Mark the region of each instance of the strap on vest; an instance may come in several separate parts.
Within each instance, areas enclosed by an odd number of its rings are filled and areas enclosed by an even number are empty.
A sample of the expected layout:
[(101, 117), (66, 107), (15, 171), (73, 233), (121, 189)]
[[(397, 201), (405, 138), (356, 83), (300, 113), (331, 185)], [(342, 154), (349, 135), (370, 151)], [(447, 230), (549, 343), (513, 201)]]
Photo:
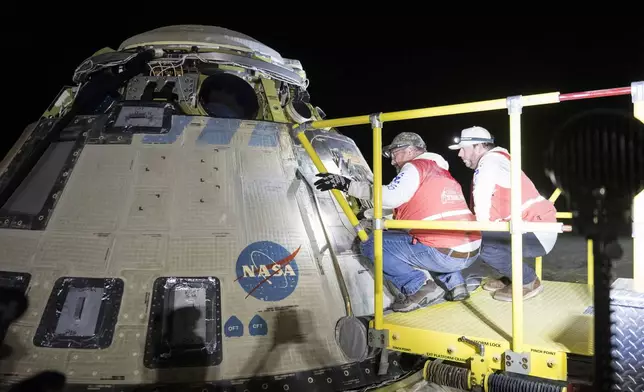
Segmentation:
[[(469, 207), (473, 212), (475, 207), (474, 202), (473, 196), (474, 186), (474, 180), (473, 175), (470, 188), (470, 194)], [(511, 158), (509, 154), (503, 151), (491, 151), (488, 153), (494, 153), (499, 154), (505, 157), (509, 160), (511, 160)]]

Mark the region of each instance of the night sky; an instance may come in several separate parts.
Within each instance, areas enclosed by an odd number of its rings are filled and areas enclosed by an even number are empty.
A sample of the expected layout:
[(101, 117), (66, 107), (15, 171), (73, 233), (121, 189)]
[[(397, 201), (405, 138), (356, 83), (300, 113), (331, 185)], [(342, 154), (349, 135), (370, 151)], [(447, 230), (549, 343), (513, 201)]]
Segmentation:
[[(543, 21), (544, 25), (511, 26), (504, 22), (472, 17), (442, 20), (440, 14), (388, 19), (385, 15), (375, 18), (364, 15), (358, 20), (350, 18), (327, 20), (322, 23), (290, 19), (274, 11), (261, 17), (245, 15), (234, 18), (228, 13), (202, 12), (192, 7), (189, 12), (173, 11), (166, 18), (135, 16), (122, 12), (117, 19), (104, 15), (105, 22), (100, 22), (100, 12), (91, 18), (77, 17), (60, 26), (60, 19), (36, 23), (34, 34), (21, 34), (18, 42), (5, 39), (5, 49), (30, 55), (17, 62), (2, 61), (3, 74), (16, 104), (11, 110), (12, 117), (5, 125), (0, 152), (3, 156), (28, 123), (35, 121), (65, 84), (70, 84), (74, 69), (95, 51), (106, 46), (116, 49), (125, 38), (167, 24), (204, 24), (221, 26), (244, 33), (275, 49), (284, 57), (300, 60), (310, 80), (309, 90), (312, 104), (321, 107), (329, 118), (410, 109), (555, 91), (568, 92), (627, 86), (633, 81), (644, 80), (644, 25), (635, 23), (616, 24), (612, 19), (596, 22), (577, 19), (577, 26), (563, 21)], [(474, 125), (486, 127), (497, 139), (499, 145), (509, 148), (507, 112), (502, 110), (474, 115), (463, 115), (389, 123), (384, 124), (384, 143), (389, 142), (398, 132), (411, 131), (422, 134), (430, 151), (441, 154), (450, 162), (452, 174), (468, 191), (472, 173), (446, 146), (462, 128)], [(555, 129), (570, 116), (590, 108), (620, 108), (631, 110), (631, 96), (623, 96), (527, 108), (523, 112), (523, 154), (524, 170), (543, 193), (549, 193), (554, 189), (545, 176), (541, 159)], [(354, 139), (370, 164), (372, 159), (370, 130), (368, 126), (341, 128), (343, 133)], [(384, 182), (388, 182), (395, 174), (388, 161), (384, 161)], [(42, 45), (44, 39), (51, 43)]]

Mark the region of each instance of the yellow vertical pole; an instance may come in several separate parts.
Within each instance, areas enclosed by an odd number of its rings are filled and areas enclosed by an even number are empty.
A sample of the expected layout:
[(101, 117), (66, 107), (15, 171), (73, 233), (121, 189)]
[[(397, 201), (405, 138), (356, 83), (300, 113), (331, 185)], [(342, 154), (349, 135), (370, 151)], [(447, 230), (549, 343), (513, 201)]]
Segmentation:
[(374, 220), (373, 230), (374, 248), (374, 273), (375, 277), (374, 286), (374, 328), (377, 330), (383, 330), (383, 253), (383, 229), (384, 227), (382, 219), (382, 140), (382, 123), (380, 119), (380, 114), (370, 116), (371, 124), (373, 131), (373, 176)]
[(594, 261), (593, 240), (588, 238), (587, 243), (587, 283), (590, 288), (594, 285)]
[(632, 215), (633, 225), (632, 230), (633, 246), (634, 290), (641, 293), (644, 292), (644, 245), (641, 243), (644, 242), (644, 189), (639, 194), (635, 196), (632, 209)]
[(517, 353), (522, 352), (523, 338), (523, 282), (522, 265), (523, 261), (522, 246), (522, 219), (521, 208), (522, 202), (521, 179), (522, 175), (521, 164), (521, 115), (522, 111), (521, 96), (507, 98), (507, 104), (510, 121), (510, 142), (511, 164), (511, 218), (510, 222), (512, 267), (512, 350)]
[(644, 123), (644, 101), (639, 101), (641, 102), (635, 102), (634, 105), (634, 114), (637, 119)]
[[(644, 191), (642, 191), (633, 199), (632, 214), (633, 225), (632, 229), (633, 247), (633, 270), (634, 290), (637, 292), (644, 292), (644, 247), (641, 243), (644, 238)], [(632, 101), (634, 105), (634, 116), (644, 123), (644, 81), (631, 83), (631, 89)], [(640, 243), (638, 245), (638, 237)]]

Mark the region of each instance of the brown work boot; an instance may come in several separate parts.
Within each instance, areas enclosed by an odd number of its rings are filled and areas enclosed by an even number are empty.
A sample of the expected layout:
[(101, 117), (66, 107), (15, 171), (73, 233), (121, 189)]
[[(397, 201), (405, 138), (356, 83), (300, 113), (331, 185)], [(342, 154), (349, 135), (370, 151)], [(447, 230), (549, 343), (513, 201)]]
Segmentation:
[[(542, 292), (544, 288), (538, 278), (537, 278), (532, 282), (523, 286), (523, 301), (531, 298)], [(494, 299), (501, 301), (512, 302), (512, 285), (510, 284), (504, 288), (496, 291), (492, 295)]]
[(392, 310), (396, 312), (409, 312), (432, 304), (443, 297), (445, 293), (443, 289), (436, 285), (435, 281), (428, 280), (424, 286), (420, 288), (417, 292), (407, 297), (403, 300), (392, 304)]
[(511, 281), (506, 277), (503, 277), (499, 279), (491, 279), (487, 280), (485, 284), (483, 285), (483, 289), (487, 291), (494, 292), (502, 289), (509, 285), (510, 285)]

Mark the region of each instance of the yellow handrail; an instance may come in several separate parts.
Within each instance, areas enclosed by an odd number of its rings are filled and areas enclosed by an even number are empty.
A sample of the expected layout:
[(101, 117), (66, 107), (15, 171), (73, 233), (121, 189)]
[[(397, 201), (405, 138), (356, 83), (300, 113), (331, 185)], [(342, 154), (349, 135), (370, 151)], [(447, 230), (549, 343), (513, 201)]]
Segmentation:
[[(406, 222), (392, 220), (382, 223), (382, 167), (381, 163), (382, 149), (381, 136), (382, 122), (485, 111), (509, 108), (511, 141), (510, 152), (513, 156), (511, 163), (511, 220), (498, 226), (496, 231), (510, 231), (512, 239), (512, 280), (516, 282), (522, 281), (522, 230), (528, 227), (521, 219), (521, 170), (520, 121), (521, 107), (554, 103), (559, 101), (559, 92), (477, 102), (380, 114), (376, 117), (368, 115), (331, 120), (315, 121), (308, 124), (313, 128), (327, 128), (371, 123), (373, 132), (374, 212), (374, 273), (375, 277), (374, 288), (374, 329), (382, 330), (383, 321), (382, 244), (382, 232), (385, 226), (392, 227)], [(521, 352), (523, 341), (523, 285), (513, 285), (512, 300), (512, 323), (513, 327), (512, 347), (515, 352)], [(311, 157), (317, 156), (301, 131), (297, 136)], [(473, 224), (477, 222), (441, 222), (459, 231), (459, 227), (471, 230), (466, 223)], [(533, 223), (534, 231), (539, 231), (539, 227), (546, 231), (552, 230), (548, 223)], [(419, 222), (414, 222), (414, 228), (427, 228)], [(320, 160), (318, 170), (325, 168)], [(560, 232), (563, 225), (557, 223), (559, 230)]]
[[(384, 224), (385, 228), (398, 229), (444, 230), (463, 231), (485, 231), (506, 232), (510, 231), (511, 222), (489, 222), (467, 221), (449, 221), (445, 220), (441, 221), (405, 220), (386, 220)], [(559, 222), (523, 222), (522, 227), (525, 232), (556, 232), (567, 231), (571, 228)]]
[(587, 239), (587, 283), (591, 288), (594, 284), (594, 245), (592, 239)]
[[(371, 123), (373, 132), (374, 212), (374, 265), (375, 269), (374, 298), (374, 329), (383, 330), (383, 277), (382, 236), (384, 228), (403, 228), (496, 231), (509, 231), (511, 235), (512, 263), (512, 282), (522, 282), (522, 236), (523, 232), (548, 231), (563, 231), (563, 224), (523, 222), (521, 212), (521, 115), (523, 107), (556, 103), (562, 101), (624, 94), (629, 89), (611, 89), (607, 90), (562, 95), (558, 92), (512, 97), (501, 99), (394, 112), (317, 121), (310, 122), (308, 126), (318, 129)], [(481, 222), (463, 222), (443, 221), (439, 222), (382, 220), (382, 149), (381, 134), (383, 122), (487, 111), (507, 108), (510, 119), (510, 152), (513, 157), (511, 161), (511, 215), (510, 222), (491, 222), (474, 229)], [(512, 284), (512, 350), (520, 353), (523, 346), (523, 285)], [(326, 172), (323, 164), (315, 152), (302, 130), (296, 135), (320, 172)], [(359, 223), (340, 191), (332, 190), (333, 195), (355, 228)], [(635, 116), (644, 122), (644, 103), (640, 100), (634, 100)], [(635, 284), (641, 288), (644, 280), (644, 268), (635, 268)], [(556, 217), (571, 218), (573, 213), (563, 212)], [(358, 232), (361, 240), (365, 241), (366, 234), (361, 228)], [(562, 191), (558, 190), (551, 197), (557, 198)], [(636, 248), (636, 253), (641, 252), (641, 248)]]
[[(400, 111), (380, 114), (380, 121), (385, 122), (424, 118), (478, 112), (506, 109), (506, 99), (491, 100), (452, 105)], [(370, 115), (362, 115), (360, 116), (314, 121), (309, 124), (313, 127), (317, 129), (333, 127), (339, 127), (366, 124), (370, 123)], [(559, 92), (552, 92), (525, 96), (521, 98), (523, 106), (532, 106), (556, 103), (558, 102)]]
[(557, 199), (558, 199), (562, 192), (563, 191), (559, 188), (556, 188), (555, 190), (549, 198), (549, 202), (550, 201), (553, 203), (555, 203)]
[[(556, 188), (551, 195), (548, 200), (554, 203), (558, 199), (562, 192), (561, 188)], [(573, 213), (571, 212), (557, 212), (556, 214), (556, 218), (559, 219), (572, 219), (573, 217)]]

